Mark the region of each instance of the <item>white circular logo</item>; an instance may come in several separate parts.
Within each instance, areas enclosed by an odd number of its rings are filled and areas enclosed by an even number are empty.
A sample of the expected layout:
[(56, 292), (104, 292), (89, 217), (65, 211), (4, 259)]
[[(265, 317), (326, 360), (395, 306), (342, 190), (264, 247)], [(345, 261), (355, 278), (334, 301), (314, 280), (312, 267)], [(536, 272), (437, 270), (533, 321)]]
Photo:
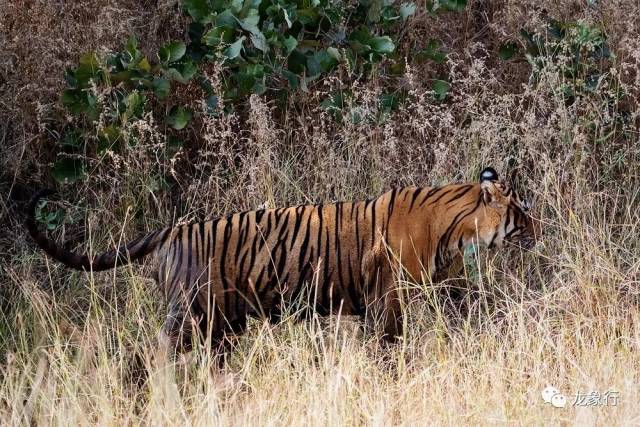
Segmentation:
[(566, 397), (561, 394), (557, 394), (552, 397), (551, 402), (552, 405), (557, 408), (561, 408), (565, 407), (566, 403)]
[(542, 392), (542, 397), (545, 403), (551, 403), (552, 401), (553, 396), (554, 396), (560, 393), (558, 389), (552, 386), (547, 386)]
[(565, 396), (556, 388), (552, 386), (547, 386), (542, 392), (542, 397), (545, 403), (549, 403), (553, 406), (557, 408), (561, 408), (565, 407), (567, 402)]

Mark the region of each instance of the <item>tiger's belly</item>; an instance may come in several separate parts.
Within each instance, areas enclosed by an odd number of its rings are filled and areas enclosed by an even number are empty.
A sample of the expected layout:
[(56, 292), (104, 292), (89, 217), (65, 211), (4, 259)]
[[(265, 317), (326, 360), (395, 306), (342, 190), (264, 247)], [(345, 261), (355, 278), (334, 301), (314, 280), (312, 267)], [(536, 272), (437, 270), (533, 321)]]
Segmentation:
[(258, 259), (249, 274), (240, 267), (226, 276), (220, 276), (208, 283), (209, 291), (215, 293), (219, 308), (228, 317), (233, 319), (248, 315), (276, 319), (286, 316), (305, 318), (314, 313), (322, 316), (330, 314), (341, 313), (345, 315), (356, 315), (364, 313), (363, 300), (360, 291), (360, 275), (355, 275), (351, 266), (351, 279), (347, 273), (340, 281), (338, 263), (324, 261), (322, 257), (312, 257), (303, 263), (293, 258), (272, 256)]

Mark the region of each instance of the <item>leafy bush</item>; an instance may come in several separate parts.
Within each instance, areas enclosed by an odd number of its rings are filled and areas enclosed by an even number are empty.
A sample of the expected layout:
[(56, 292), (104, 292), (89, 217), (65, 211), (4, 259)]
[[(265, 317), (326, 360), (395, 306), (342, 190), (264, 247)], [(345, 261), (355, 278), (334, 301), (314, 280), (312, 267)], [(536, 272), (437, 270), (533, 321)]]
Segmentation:
[(621, 102), (625, 96), (618, 79), (611, 71), (615, 60), (608, 46), (605, 35), (600, 27), (583, 23), (562, 22), (550, 18), (545, 33), (533, 34), (523, 29), (521, 33), (526, 45), (525, 57), (532, 67), (531, 80), (534, 84), (549, 73), (559, 78), (556, 88), (556, 96), (561, 96), (566, 105), (572, 105), (579, 99), (586, 98), (597, 107), (598, 115), (603, 114), (611, 118), (604, 123), (591, 112), (586, 113), (580, 124), (591, 142), (595, 144), (608, 140), (609, 143), (614, 143), (610, 136), (626, 137), (615, 129), (626, 129), (630, 123), (629, 114), (621, 106)]
[(262, 94), (269, 90), (281, 89), (286, 83), (290, 88), (306, 90), (311, 82), (332, 71), (340, 64), (344, 64), (351, 74), (360, 76), (396, 48), (396, 44), (389, 35), (376, 35), (369, 28), (377, 28), (379, 34), (389, 29), (395, 24), (404, 21), (415, 12), (416, 6), (412, 3), (395, 4), (395, 2), (379, 0), (362, 1), (358, 3), (329, 0), (298, 1), (284, 0), (273, 2), (264, 2), (260, 0), (209, 2), (205, 0), (188, 0), (183, 4), (194, 21), (190, 28), (190, 35), (195, 38), (190, 50), (194, 56), (223, 62), (225, 66), (225, 99), (236, 100), (252, 93)]
[(187, 84), (197, 74), (197, 64), (190, 58), (185, 56), (186, 44), (178, 41), (168, 43), (159, 50), (157, 62), (153, 64), (139, 49), (135, 37), (130, 37), (123, 51), (101, 57), (92, 52), (82, 55), (77, 68), (67, 71), (65, 77), (69, 87), (62, 93), (62, 103), (75, 118), (74, 126), (67, 127), (59, 143), (60, 148), (59, 159), (54, 163), (52, 173), (55, 179), (61, 182), (73, 182), (83, 178), (85, 167), (83, 156), (102, 153), (106, 150), (121, 151), (126, 144), (135, 144), (137, 135), (123, 133), (127, 124), (140, 118), (151, 109), (150, 104), (154, 104), (155, 110), (168, 112), (165, 118), (166, 124), (177, 130), (184, 129), (191, 117), (191, 112), (183, 106), (171, 106), (168, 99), (174, 84)]
[[(52, 175), (60, 183), (71, 183), (85, 178), (86, 159), (107, 151), (121, 152), (136, 142), (136, 133), (127, 131), (129, 124), (151, 113), (156, 123), (164, 123), (167, 145), (181, 147), (179, 133), (187, 127), (194, 114), (187, 106), (175, 104), (176, 85), (197, 84), (203, 91), (208, 113), (217, 114), (233, 111), (252, 93), (284, 102), (291, 91), (305, 91), (328, 75), (339, 72), (342, 82), (365, 79), (374, 73), (392, 75), (404, 73), (405, 58), (397, 53), (398, 38), (405, 23), (416, 11), (416, 3), (391, 0), (362, 0), (356, 1), (324, 0), (184, 0), (183, 7), (192, 20), (188, 30), (189, 42), (173, 41), (160, 48), (156, 58), (147, 58), (138, 47), (136, 39), (132, 36), (121, 51), (102, 56), (92, 52), (83, 55), (75, 69), (68, 70), (65, 77), (69, 87), (62, 93), (62, 102), (74, 118), (63, 130), (57, 160), (53, 166)], [(374, 116), (362, 114), (360, 106), (354, 105), (348, 92), (332, 93), (321, 105), (339, 121), (348, 116), (351, 121), (382, 120), (406, 98), (406, 92), (390, 88), (380, 95), (380, 109)], [(413, 60), (443, 63), (447, 57), (439, 40), (429, 40), (427, 46), (415, 54)], [(467, 0), (449, 0), (425, 4), (429, 13), (463, 10)], [(216, 63), (221, 71), (221, 87), (215, 88), (198, 72), (206, 63)], [(446, 79), (433, 82), (434, 100), (445, 100), (450, 86)]]
[(526, 45), (526, 57), (532, 66), (532, 80), (537, 80), (542, 72), (551, 64), (556, 66), (568, 85), (563, 88), (567, 96), (574, 97), (579, 91), (596, 91), (598, 83), (608, 70), (611, 54), (604, 35), (600, 28), (582, 23), (566, 23), (551, 19), (544, 34), (533, 34), (523, 29), (521, 33)]

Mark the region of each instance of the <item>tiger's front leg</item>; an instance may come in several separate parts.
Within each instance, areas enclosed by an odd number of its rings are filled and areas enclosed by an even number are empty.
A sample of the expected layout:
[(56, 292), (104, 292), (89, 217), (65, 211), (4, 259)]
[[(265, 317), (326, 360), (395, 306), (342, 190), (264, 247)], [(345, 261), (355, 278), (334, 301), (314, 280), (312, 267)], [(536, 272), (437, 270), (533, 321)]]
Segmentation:
[[(388, 343), (392, 343), (403, 336), (403, 319), (401, 295), (396, 280), (396, 263), (391, 259), (381, 241), (363, 259), (363, 272), (365, 299), (365, 323), (374, 325), (374, 329), (381, 333), (381, 339)], [(378, 330), (381, 325), (382, 331)]]
[(463, 255), (460, 253), (455, 256), (448, 267), (438, 274), (433, 276), (433, 282), (438, 284), (438, 289), (440, 289), (438, 296), (444, 309), (452, 315), (465, 317), (467, 315), (470, 293), (469, 281), (465, 276), (465, 271)]

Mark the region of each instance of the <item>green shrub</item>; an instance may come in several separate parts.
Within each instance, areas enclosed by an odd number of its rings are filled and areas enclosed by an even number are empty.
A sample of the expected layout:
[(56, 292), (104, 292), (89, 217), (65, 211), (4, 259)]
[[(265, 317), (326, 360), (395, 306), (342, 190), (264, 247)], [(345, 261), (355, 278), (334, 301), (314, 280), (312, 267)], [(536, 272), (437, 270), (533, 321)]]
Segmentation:
[[(405, 58), (396, 52), (402, 28), (416, 10), (415, 3), (392, 0), (341, 1), (337, 0), (184, 0), (181, 5), (192, 20), (188, 29), (188, 42), (172, 41), (161, 47), (154, 58), (147, 58), (138, 47), (135, 37), (129, 38), (122, 51), (104, 55), (92, 52), (82, 55), (77, 67), (66, 72), (67, 88), (60, 99), (73, 118), (63, 127), (59, 141), (57, 158), (53, 165), (52, 175), (59, 183), (72, 183), (86, 178), (87, 159), (98, 157), (108, 150), (121, 154), (138, 140), (128, 125), (151, 114), (155, 123), (163, 124), (167, 152), (173, 152), (182, 145), (180, 133), (186, 130), (195, 113), (173, 97), (179, 85), (193, 85), (200, 87), (207, 114), (224, 114), (235, 110), (253, 93), (283, 102), (292, 91), (305, 91), (331, 74), (340, 73), (340, 79), (344, 84), (374, 75), (400, 75), (404, 73)], [(382, 89), (378, 112), (364, 114), (347, 90), (332, 94), (320, 105), (339, 121), (346, 117), (355, 123), (365, 120), (382, 121), (407, 98), (407, 93), (390, 86)], [(425, 48), (417, 52), (412, 60), (443, 63), (447, 57), (439, 40), (430, 40)], [(460, 11), (466, 4), (466, 0), (427, 3), (427, 12)], [(221, 72), (220, 87), (214, 88), (200, 71), (206, 63), (215, 63)], [(433, 87), (435, 101), (444, 101), (451, 86), (446, 80), (435, 80)]]

